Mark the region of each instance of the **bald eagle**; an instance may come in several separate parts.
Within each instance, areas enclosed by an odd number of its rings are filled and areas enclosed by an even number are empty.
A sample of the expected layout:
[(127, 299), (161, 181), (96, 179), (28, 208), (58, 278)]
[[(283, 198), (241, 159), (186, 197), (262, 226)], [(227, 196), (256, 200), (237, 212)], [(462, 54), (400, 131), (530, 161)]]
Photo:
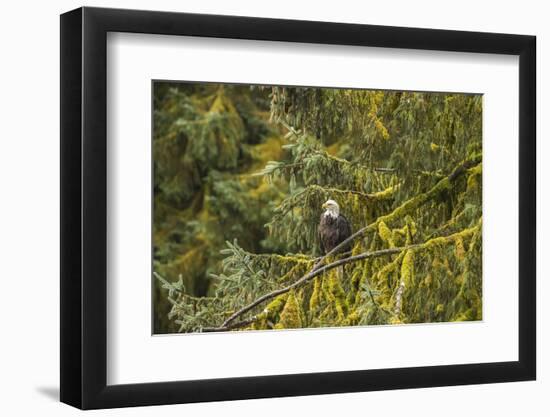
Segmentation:
[[(323, 254), (326, 254), (352, 234), (351, 226), (348, 220), (340, 212), (340, 207), (336, 201), (329, 199), (321, 206), (325, 210), (321, 215), (318, 230), (320, 245)], [(351, 241), (337, 252), (346, 252), (352, 249)]]

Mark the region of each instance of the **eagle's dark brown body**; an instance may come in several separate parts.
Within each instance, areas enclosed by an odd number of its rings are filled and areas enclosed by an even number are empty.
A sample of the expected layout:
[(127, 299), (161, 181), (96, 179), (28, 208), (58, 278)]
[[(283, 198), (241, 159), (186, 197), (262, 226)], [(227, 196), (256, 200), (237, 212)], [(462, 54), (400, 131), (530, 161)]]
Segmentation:
[[(321, 216), (318, 231), (321, 249), (323, 253), (327, 253), (347, 238), (352, 234), (351, 226), (348, 220), (343, 215), (339, 214), (335, 217), (323, 213)], [(338, 251), (340, 253), (350, 251), (352, 247), (351, 241)]]

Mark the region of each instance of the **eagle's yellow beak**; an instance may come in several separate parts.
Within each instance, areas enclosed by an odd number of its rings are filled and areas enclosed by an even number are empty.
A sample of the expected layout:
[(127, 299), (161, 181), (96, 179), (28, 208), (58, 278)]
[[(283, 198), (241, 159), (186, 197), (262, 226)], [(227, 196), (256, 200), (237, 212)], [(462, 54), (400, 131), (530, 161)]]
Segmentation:
[(323, 203), (322, 206), (323, 209), (326, 209), (327, 207), (327, 203)]

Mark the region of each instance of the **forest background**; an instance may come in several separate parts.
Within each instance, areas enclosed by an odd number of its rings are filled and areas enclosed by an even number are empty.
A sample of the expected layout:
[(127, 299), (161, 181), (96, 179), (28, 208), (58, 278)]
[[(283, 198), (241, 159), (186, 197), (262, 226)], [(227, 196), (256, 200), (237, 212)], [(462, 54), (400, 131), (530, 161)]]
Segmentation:
[[(481, 227), (482, 183), (482, 96), (463, 94), (187, 83), (155, 82), (153, 147), (154, 171), (153, 261), (154, 281), (153, 319), (154, 333), (289, 328), (476, 320), (482, 317)], [(336, 199), (355, 232), (351, 253), (322, 257), (316, 232), (323, 201)], [(344, 265), (344, 275), (336, 274), (335, 261)]]

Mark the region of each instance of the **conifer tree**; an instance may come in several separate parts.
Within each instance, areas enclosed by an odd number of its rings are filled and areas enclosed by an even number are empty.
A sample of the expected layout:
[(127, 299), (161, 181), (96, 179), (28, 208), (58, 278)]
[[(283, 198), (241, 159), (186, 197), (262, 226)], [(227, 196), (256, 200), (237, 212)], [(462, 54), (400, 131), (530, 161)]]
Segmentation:
[[(155, 99), (155, 195), (155, 270), (156, 282), (167, 291), (159, 291), (157, 300), (170, 302), (169, 322), (177, 325), (176, 331), (214, 331), (481, 320), (482, 279), (481, 262), (482, 101), (478, 95), (284, 87), (256, 87), (209, 85), (161, 86)], [(334, 198), (353, 225), (352, 252), (321, 255), (316, 231), (323, 201)], [(179, 242), (170, 237), (177, 231), (184, 231)], [(344, 275), (336, 274), (337, 266), (344, 266)]]

